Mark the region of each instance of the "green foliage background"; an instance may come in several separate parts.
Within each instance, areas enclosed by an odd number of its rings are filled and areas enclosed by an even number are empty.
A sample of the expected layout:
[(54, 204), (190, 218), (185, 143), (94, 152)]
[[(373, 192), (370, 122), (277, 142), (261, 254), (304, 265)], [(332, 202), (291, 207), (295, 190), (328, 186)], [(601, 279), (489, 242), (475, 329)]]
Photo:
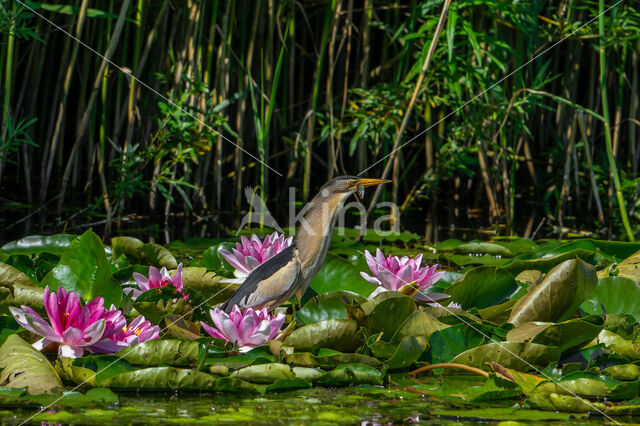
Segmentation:
[[(403, 213), (420, 209), (429, 214), (454, 204), (479, 213), (487, 222), (512, 226), (533, 210), (560, 234), (579, 226), (630, 239), (638, 232), (638, 80), (640, 13), (635, 2), (600, 1), (452, 1), (440, 38), (400, 142), (408, 144), (397, 155), (377, 163), (390, 152), (413, 94), (443, 6), (443, 1), (331, 0), (308, 2), (253, 0), (152, 2), (148, 0), (48, 1), (0, 0), (0, 80), (3, 86), (0, 137), (0, 183), (4, 199), (57, 213), (61, 224), (76, 218), (62, 213), (65, 203), (88, 206), (88, 213), (106, 213), (107, 231), (113, 217), (134, 213), (168, 217), (171, 211), (202, 215), (244, 209), (243, 187), (256, 184), (272, 202), (287, 200), (287, 186), (302, 187), (304, 199), (331, 176), (368, 170), (366, 175), (379, 176), (389, 160), (394, 184), (385, 189), (384, 197), (399, 204)], [(520, 225), (527, 237), (536, 225)], [(627, 213), (632, 219), (624, 232), (622, 220)], [(15, 222), (3, 216), (0, 226)], [(101, 54), (110, 58), (103, 69)]]

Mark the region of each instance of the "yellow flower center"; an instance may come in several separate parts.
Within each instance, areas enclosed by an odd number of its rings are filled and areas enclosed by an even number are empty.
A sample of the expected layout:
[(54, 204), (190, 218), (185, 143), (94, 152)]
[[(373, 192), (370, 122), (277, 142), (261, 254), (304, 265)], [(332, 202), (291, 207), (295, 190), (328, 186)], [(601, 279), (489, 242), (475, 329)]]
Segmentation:
[(125, 326), (123, 326), (122, 329), (125, 334), (127, 331), (127, 327)]

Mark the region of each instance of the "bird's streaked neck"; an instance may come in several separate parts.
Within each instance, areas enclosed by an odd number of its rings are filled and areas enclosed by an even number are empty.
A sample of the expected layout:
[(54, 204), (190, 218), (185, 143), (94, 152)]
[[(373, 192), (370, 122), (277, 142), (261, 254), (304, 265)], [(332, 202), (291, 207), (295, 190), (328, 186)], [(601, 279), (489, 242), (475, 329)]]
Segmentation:
[(311, 201), (307, 213), (303, 214), (301, 225), (295, 239), (295, 243), (299, 251), (299, 256), (305, 277), (314, 275), (321, 266), (326, 256), (330, 244), (333, 231), (339, 213), (343, 206), (345, 201), (349, 194), (341, 193), (326, 197), (319, 194)]

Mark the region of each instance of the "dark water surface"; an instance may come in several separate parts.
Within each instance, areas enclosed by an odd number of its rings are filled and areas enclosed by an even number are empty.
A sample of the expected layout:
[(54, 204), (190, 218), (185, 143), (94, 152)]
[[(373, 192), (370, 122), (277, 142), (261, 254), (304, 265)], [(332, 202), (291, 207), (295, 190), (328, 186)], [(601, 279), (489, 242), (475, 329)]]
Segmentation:
[[(42, 413), (30, 419), (28, 423), (97, 424), (193, 424), (216, 423), (272, 424), (388, 424), (393, 423), (460, 424), (493, 423), (516, 418), (530, 424), (544, 421), (546, 425), (573, 424), (600, 424), (605, 420), (601, 417), (572, 418), (569, 414), (519, 409), (515, 401), (506, 401), (502, 404), (485, 404), (486, 408), (479, 409), (458, 404), (447, 404), (427, 396), (415, 395), (407, 396), (407, 392), (368, 386), (338, 388), (318, 388), (261, 395), (215, 394), (159, 394), (121, 395), (119, 404), (98, 408), (73, 409)], [(0, 412), (2, 424), (18, 424), (30, 418), (36, 411), (32, 409), (5, 409)], [(640, 420), (627, 417), (615, 419), (621, 422)]]

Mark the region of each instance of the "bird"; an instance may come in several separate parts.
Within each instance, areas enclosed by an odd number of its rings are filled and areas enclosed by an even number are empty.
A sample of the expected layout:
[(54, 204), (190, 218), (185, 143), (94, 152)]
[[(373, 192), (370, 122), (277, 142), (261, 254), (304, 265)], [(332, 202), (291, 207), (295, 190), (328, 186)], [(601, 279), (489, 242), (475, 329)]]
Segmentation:
[(242, 309), (248, 308), (272, 310), (288, 300), (295, 295), (299, 303), (313, 278), (321, 268), (330, 245), (332, 235), (338, 215), (348, 197), (357, 191), (363, 196), (365, 187), (373, 186), (390, 182), (384, 179), (364, 178), (346, 175), (334, 178), (325, 184), (318, 193), (303, 209), (300, 214), (300, 227), (292, 244), (253, 270), (240, 286), (219, 309), (229, 314), (235, 305)]

